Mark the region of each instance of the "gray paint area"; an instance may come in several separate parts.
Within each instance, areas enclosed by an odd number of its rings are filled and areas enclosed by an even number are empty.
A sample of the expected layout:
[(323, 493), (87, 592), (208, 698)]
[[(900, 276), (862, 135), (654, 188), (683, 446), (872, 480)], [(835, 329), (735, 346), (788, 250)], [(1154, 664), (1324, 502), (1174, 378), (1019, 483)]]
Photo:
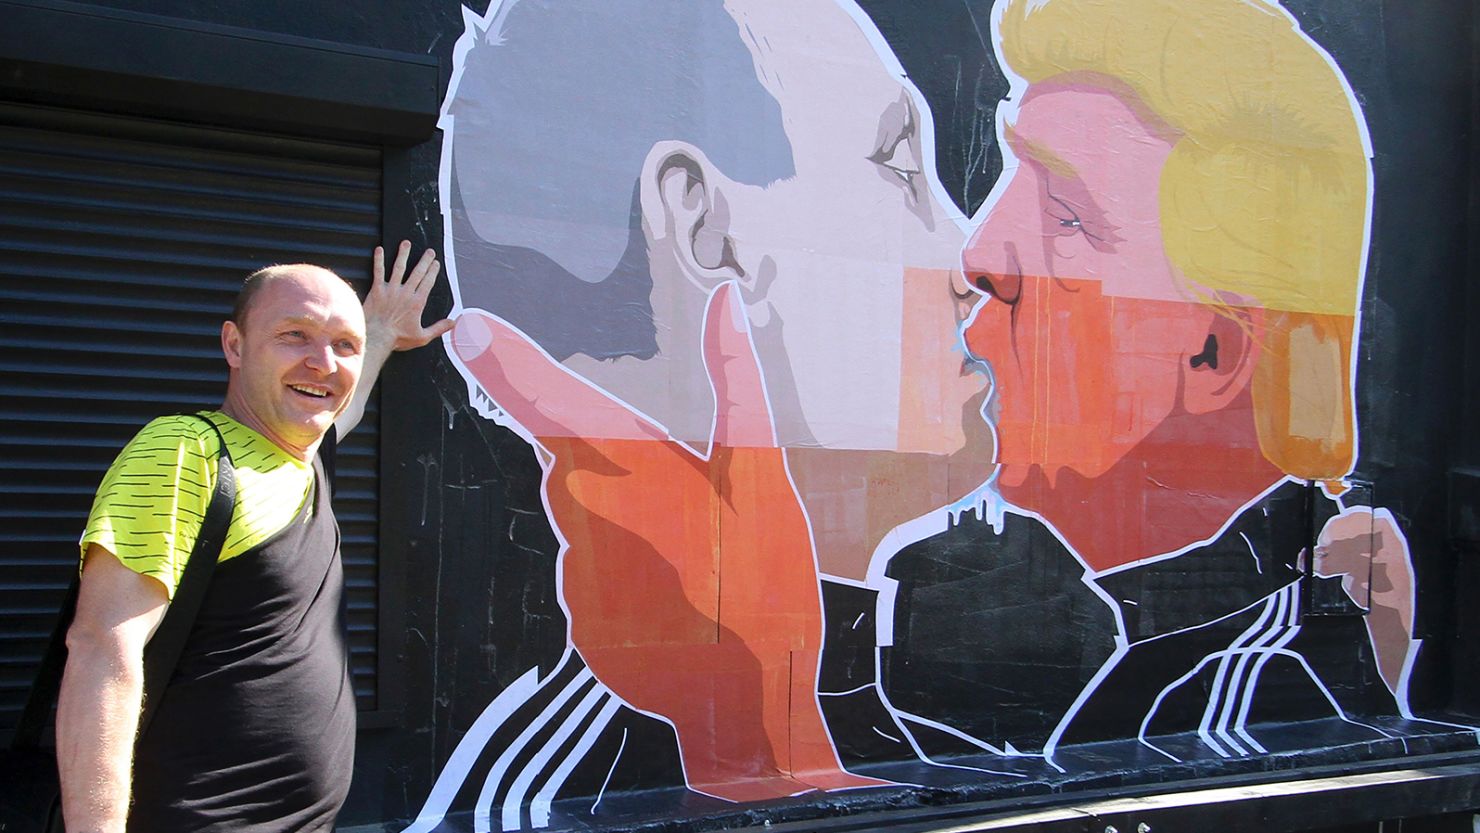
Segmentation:
[(646, 250), (636, 203), (637, 178), (649, 150), (660, 140), (686, 141), (702, 149), (727, 177), (760, 186), (793, 175), (791, 153), (778, 104), (757, 79), (756, 67), (735, 23), (720, 2), (637, 2), (524, 0), (504, 6), (467, 56), (448, 111), (453, 117), (452, 221), (461, 304), (503, 314), (560, 359), (578, 351), (599, 358), (654, 352)]

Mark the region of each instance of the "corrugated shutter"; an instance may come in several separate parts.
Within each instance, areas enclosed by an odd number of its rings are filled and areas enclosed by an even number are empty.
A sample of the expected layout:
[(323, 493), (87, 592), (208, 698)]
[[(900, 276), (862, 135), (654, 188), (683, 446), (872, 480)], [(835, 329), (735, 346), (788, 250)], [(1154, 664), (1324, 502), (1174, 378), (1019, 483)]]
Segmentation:
[[(77, 558), (76, 546), (95, 487), (116, 451), (143, 423), (158, 414), (218, 406), (225, 386), (218, 330), (244, 274), (269, 262), (318, 262), (361, 284), (368, 279), (368, 252), (380, 239), (380, 149), (0, 103), (0, 738), (13, 726)], [(363, 710), (377, 707), (377, 421), (373, 405), (363, 424), (340, 446), (336, 504), (344, 535), (355, 686)]]

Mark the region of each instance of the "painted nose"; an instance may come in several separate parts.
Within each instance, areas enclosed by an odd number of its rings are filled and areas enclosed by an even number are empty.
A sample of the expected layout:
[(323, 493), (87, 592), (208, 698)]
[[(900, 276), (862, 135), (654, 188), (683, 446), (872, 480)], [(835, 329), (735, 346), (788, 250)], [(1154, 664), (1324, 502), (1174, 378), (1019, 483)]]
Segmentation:
[[(998, 247), (990, 247), (983, 241), (979, 230), (962, 254), (963, 270), (969, 284), (981, 292), (1009, 304), (1016, 303), (1021, 293), (1022, 279), (1014, 245), (1006, 242)], [(1000, 252), (990, 253), (988, 248), (1000, 248)]]

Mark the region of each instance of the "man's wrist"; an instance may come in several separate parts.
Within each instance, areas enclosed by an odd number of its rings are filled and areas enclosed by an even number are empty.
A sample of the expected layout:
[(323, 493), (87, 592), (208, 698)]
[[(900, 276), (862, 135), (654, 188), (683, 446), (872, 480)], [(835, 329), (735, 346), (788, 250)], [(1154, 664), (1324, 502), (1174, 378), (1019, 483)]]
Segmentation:
[(367, 331), (364, 354), (368, 358), (375, 357), (382, 360), (390, 355), (395, 349), (396, 338), (394, 334), (389, 332), (389, 328), (376, 326), (367, 322)]

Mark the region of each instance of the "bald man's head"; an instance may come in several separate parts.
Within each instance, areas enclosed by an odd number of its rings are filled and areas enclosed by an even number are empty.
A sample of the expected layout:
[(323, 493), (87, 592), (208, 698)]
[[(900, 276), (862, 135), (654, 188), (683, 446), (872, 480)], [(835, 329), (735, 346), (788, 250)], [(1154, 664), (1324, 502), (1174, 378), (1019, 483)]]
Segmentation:
[(250, 274), (244, 281), (237, 296), (229, 320), (242, 327), (252, 307), (254, 300), (267, 285), (278, 280), (296, 275), (324, 279), (332, 279), (350, 285), (331, 270), (313, 264), (299, 263), (297, 264), (281, 264), (269, 266)]
[(362, 369), (367, 330), (362, 305), (353, 288), (328, 269), (304, 264), (271, 267), (252, 274), (244, 284), (231, 320), (222, 325), (222, 349), (229, 368), (224, 412), (300, 459), (309, 460), (330, 427), (351, 401)]

